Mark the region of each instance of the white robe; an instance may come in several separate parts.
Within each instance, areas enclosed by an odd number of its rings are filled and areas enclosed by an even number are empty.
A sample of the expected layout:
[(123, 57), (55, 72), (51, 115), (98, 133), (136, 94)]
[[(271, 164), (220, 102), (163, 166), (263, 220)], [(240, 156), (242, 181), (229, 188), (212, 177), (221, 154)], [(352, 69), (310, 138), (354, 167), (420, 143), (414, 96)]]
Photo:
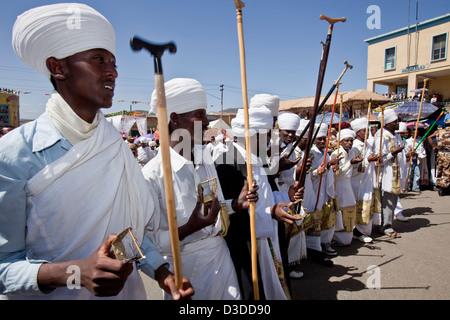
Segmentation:
[[(269, 238), (273, 247), (274, 253), (279, 263), (283, 263), (282, 262), (278, 238), (278, 222), (272, 218), (270, 208), (276, 203), (265, 171), (262, 165), (261, 160), (252, 154), (252, 166), (253, 180), (258, 184), (258, 201), (255, 205), (255, 228), (258, 246), (258, 258), (265, 295), (267, 300), (286, 300), (287, 298), (281, 285), (268, 242)], [(246, 159), (246, 149), (237, 143), (234, 143), (234, 145), (243, 158)]]
[[(150, 220), (155, 209), (153, 198), (145, 193), (135, 191), (145, 189), (146, 183), (127, 144), (122, 143), (122, 138), (118, 131), (100, 115), (100, 122), (92, 137), (75, 144), (64, 156), (47, 166), (29, 180), (26, 187), (27, 197), (27, 231), (26, 244), (29, 260), (59, 262), (86, 258), (94, 252), (111, 233), (118, 233), (131, 226), (139, 244), (144, 236), (144, 229)], [(119, 295), (110, 299), (146, 299), (145, 288), (135, 267)], [(47, 295), (29, 297), (33, 299), (97, 299), (85, 288), (71, 290), (66, 287), (60, 287)]]
[[(364, 161), (353, 166), (351, 182), (356, 202), (361, 201), (372, 201), (373, 187), (373, 162), (369, 163), (367, 159), (372, 153), (371, 147), (367, 142), (365, 152), (364, 149), (364, 142), (357, 139), (355, 139), (353, 143), (352, 149), (350, 151), (349, 156), (350, 160), (359, 155), (360, 158), (364, 157)], [(355, 227), (362, 233), (368, 236), (371, 234), (372, 227), (372, 223), (373, 219), (370, 219), (369, 223), (366, 225), (355, 223)], [(358, 169), (361, 164), (364, 168), (364, 172), (358, 172)]]
[[(354, 207), (356, 204), (355, 197), (353, 191), (351, 182), (352, 172), (352, 166), (350, 162), (349, 154), (340, 146), (339, 152), (339, 156), (343, 158), (339, 161), (339, 170), (336, 176), (336, 195), (338, 199), (340, 208)], [(347, 232), (338, 230), (340, 232), (335, 232), (333, 238), (342, 244), (347, 245), (351, 243), (353, 235), (353, 229), (351, 232)], [(331, 154), (331, 158), (336, 158), (338, 149)]]
[[(241, 298), (239, 287), (235, 270), (224, 238), (218, 235), (222, 229), (222, 221), (219, 214), (216, 224), (208, 226), (188, 236), (180, 242), (181, 261), (183, 276), (190, 280), (196, 292), (192, 299), (205, 300), (229, 300)], [(176, 213), (178, 227), (187, 223), (197, 203), (197, 187), (199, 183), (217, 177), (217, 173), (210, 155), (206, 148), (194, 148), (194, 162), (188, 160), (170, 148), (170, 153)], [(170, 264), (173, 271), (173, 258), (170, 241), (170, 235), (167, 214), (167, 208), (163, 172), (162, 156), (160, 153), (141, 170), (148, 183), (148, 192), (156, 194), (159, 200), (160, 214), (154, 216), (154, 231), (151, 235), (156, 246)], [(220, 184), (217, 178), (217, 194), (219, 201), (224, 202), (224, 198)], [(169, 295), (164, 292), (164, 299), (170, 299)]]

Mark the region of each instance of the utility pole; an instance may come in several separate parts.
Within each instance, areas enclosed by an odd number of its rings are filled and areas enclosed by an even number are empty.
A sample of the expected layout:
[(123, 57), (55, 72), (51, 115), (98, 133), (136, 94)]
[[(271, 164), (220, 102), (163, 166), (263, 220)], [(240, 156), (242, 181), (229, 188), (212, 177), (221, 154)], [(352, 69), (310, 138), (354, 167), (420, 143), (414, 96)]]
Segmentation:
[(223, 97), (224, 85), (222, 85), (220, 86), (221, 90), (221, 120), (223, 120)]

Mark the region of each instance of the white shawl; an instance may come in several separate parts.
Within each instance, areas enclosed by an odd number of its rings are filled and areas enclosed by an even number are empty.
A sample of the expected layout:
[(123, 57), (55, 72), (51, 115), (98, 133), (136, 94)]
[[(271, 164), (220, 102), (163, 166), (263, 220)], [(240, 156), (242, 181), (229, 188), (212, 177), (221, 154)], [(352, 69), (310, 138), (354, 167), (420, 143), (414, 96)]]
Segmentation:
[[(100, 113), (100, 120), (97, 128), (91, 138), (79, 142), (62, 157), (47, 166), (29, 180), (26, 187), (27, 197), (27, 230), (26, 247), (29, 253), (28, 259), (53, 262), (65, 261), (86, 258), (97, 249), (109, 234), (118, 233), (130, 226), (140, 243), (143, 239), (144, 229), (154, 212), (154, 203), (146, 188), (146, 183), (127, 145), (123, 143), (122, 138), (115, 128), (105, 120), (104, 116)], [(126, 283), (124, 288), (117, 298), (134, 299), (145, 298), (145, 291), (136, 269)], [(58, 288), (48, 297), (60, 299), (90, 299), (95, 298), (86, 290), (69, 290), (65, 288)]]

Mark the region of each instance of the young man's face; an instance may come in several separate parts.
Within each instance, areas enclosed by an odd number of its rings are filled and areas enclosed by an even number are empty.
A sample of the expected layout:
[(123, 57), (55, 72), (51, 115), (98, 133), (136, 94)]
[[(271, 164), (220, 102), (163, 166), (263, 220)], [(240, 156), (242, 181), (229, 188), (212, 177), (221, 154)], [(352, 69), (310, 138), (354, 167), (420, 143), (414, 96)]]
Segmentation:
[(286, 144), (293, 143), (295, 142), (296, 134), (296, 130), (279, 130), (281, 141), (285, 143)]
[(114, 55), (108, 51), (103, 49), (94, 49), (75, 54), (65, 59), (65, 73), (64, 88), (68, 90), (71, 97), (71, 103), (77, 105), (94, 108), (107, 108), (111, 107), (115, 88), (115, 80), (118, 75), (116, 68), (116, 60)]
[(317, 148), (321, 151), (325, 149), (327, 137), (323, 136), (325, 137), (319, 137), (315, 139), (315, 144)]
[[(204, 134), (206, 130), (208, 130), (209, 121), (207, 117), (205, 109), (198, 109), (193, 111), (185, 113), (180, 114), (176, 114), (176, 122), (173, 126), (173, 130), (180, 129), (184, 129), (188, 131), (190, 135), (191, 141), (191, 145), (192, 147), (197, 144), (201, 145), (204, 138)], [(195, 126), (197, 123), (197, 128), (201, 128), (201, 132), (195, 132)], [(196, 141), (197, 138), (200, 141)]]
[(353, 143), (353, 138), (349, 137), (341, 140), (341, 145), (346, 152), (349, 152), (352, 147)]
[(367, 136), (368, 136), (366, 129), (363, 129), (359, 130), (356, 134), (356, 138), (361, 141), (365, 141)]
[(393, 121), (385, 125), (386, 129), (392, 133), (394, 133), (397, 129), (398, 131), (399, 126), (399, 122), (400, 121), (396, 120), (394, 121)]

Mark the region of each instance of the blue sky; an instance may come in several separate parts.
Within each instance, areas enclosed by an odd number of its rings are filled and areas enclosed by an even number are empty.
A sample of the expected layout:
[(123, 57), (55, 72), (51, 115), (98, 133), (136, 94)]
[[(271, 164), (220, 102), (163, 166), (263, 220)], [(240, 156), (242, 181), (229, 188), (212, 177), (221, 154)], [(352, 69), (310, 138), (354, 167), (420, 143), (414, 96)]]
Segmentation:
[[(329, 23), (319, 19), (321, 13), (334, 18), (346, 16), (347, 22), (335, 25), (322, 94), (325, 94), (342, 71), (346, 60), (355, 67), (343, 77), (340, 91), (366, 89), (367, 45), (364, 40), (408, 25), (408, 5), (410, 4), (410, 24), (416, 24), (416, 0), (317, 0), (313, 1), (293, 0), (244, 0), (243, 22), (247, 69), (248, 100), (257, 93), (269, 93), (279, 95), (282, 101), (315, 95), (322, 47), (320, 41), (325, 42)], [(144, 102), (132, 106), (133, 110), (147, 110), (154, 84), (154, 73), (152, 59), (144, 52), (135, 53), (130, 49), (129, 40), (134, 34), (154, 42), (174, 41), (179, 49), (175, 55), (167, 53), (162, 57), (165, 81), (178, 77), (190, 77), (200, 81), (207, 92), (209, 111), (220, 111), (221, 99), (220, 85), (224, 85), (223, 99), (224, 109), (242, 107), (241, 79), (235, 6), (233, 0), (136, 0), (122, 1), (87, 0), (81, 1), (93, 7), (107, 17), (117, 32), (117, 60), (119, 75), (113, 106), (106, 113), (130, 109), (130, 101), (140, 101)], [(16, 16), (35, 6), (61, 2), (45, 0), (26, 0), (2, 1), (2, 17), (0, 21), (0, 28), (3, 44), (0, 51), (0, 87), (31, 92), (31, 94), (21, 95), (21, 119), (34, 119), (45, 110), (45, 104), (52, 89), (49, 81), (23, 63), (14, 53), (11, 46), (11, 32)], [(418, 22), (424, 21), (450, 12), (450, 0), (419, 0)], [(380, 8), (380, 29), (369, 29), (366, 22), (373, 14), (367, 10), (372, 4)]]

